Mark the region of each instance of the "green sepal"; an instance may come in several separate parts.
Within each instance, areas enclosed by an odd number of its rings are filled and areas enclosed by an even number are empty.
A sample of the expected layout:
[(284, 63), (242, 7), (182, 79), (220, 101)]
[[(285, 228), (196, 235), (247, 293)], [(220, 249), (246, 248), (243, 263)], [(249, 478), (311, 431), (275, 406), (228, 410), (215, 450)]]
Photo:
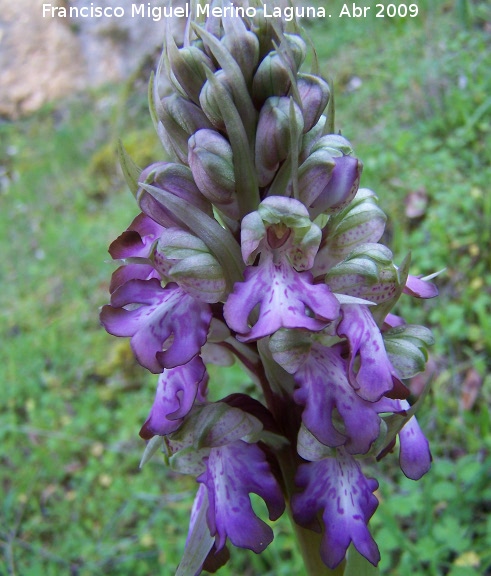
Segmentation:
[(397, 269), (392, 260), (392, 252), (382, 244), (374, 243), (366, 243), (358, 246), (341, 262), (331, 268), (325, 278), (325, 282), (329, 285), (332, 291), (362, 298), (378, 304), (391, 298), (398, 286), (399, 281)]
[(358, 245), (378, 241), (382, 235), (387, 217), (377, 204), (377, 197), (373, 192), (367, 189), (359, 189), (351, 203), (330, 218), (325, 228), (326, 241), (321, 246), (317, 260), (316, 274), (325, 273), (348, 256)]
[(161, 436), (155, 436), (149, 440), (143, 453), (139, 466), (140, 469), (150, 460), (159, 449), (162, 450), (164, 442), (164, 438)]
[(223, 402), (216, 402), (208, 405), (194, 407), (178, 430), (168, 436), (172, 455), (187, 448), (191, 448), (196, 451), (226, 445), (241, 439), (248, 441), (255, 441), (263, 428), (262, 423), (255, 417), (240, 409), (232, 407)]
[(314, 462), (322, 460), (322, 459), (335, 456), (335, 450), (323, 444), (307, 429), (303, 423), (302, 423), (300, 427), (297, 439), (297, 451), (300, 457), (308, 461)]
[(293, 374), (297, 371), (306, 360), (309, 354), (312, 343), (312, 339), (310, 333), (303, 330), (284, 329), (280, 329), (269, 339), (269, 348), (275, 361), (283, 367), (288, 373)]
[(126, 150), (121, 140), (118, 140), (118, 157), (125, 180), (132, 194), (136, 196), (139, 188), (139, 178), (141, 173), (141, 169), (135, 163)]
[(205, 244), (217, 259), (223, 270), (228, 289), (231, 290), (235, 282), (242, 281), (243, 277), (242, 273), (244, 268), (239, 245), (230, 232), (221, 226), (217, 221), (210, 217), (190, 203), (166, 191), (148, 184), (141, 184), (141, 189), (150, 194), (176, 217), (188, 226)]
[(427, 347), (434, 343), (433, 335), (429, 329), (425, 327), (417, 325), (405, 325), (393, 328), (383, 333), (385, 347), (392, 364), (402, 379), (410, 378), (418, 373), (424, 371), (428, 358)]
[(409, 269), (411, 261), (411, 254), (409, 253), (405, 258), (400, 266), (397, 270), (397, 286), (391, 298), (379, 304), (372, 310), (372, 314), (377, 325), (381, 326), (387, 316), (399, 299), (406, 284), (409, 273)]

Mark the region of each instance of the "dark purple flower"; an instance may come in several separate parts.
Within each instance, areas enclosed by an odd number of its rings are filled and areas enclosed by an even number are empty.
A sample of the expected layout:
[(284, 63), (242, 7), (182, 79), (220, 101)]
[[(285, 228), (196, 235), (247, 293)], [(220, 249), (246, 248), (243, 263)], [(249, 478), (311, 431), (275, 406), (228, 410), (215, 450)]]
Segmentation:
[(198, 481), (206, 486), (209, 504), (207, 519), (211, 534), (216, 537), (216, 547), (218, 551), (225, 545), (227, 537), (236, 546), (250, 549), (257, 553), (262, 552), (273, 539), (273, 533), (270, 527), (256, 516), (250, 502), (249, 493), (258, 494), (265, 502), (268, 508), (270, 520), (275, 520), (283, 513), (285, 505), (283, 495), (275, 478), (272, 474), (263, 452), (258, 446), (238, 440), (233, 443), (211, 449), (209, 455), (206, 459), (206, 471), (198, 477)]
[(343, 317), (337, 328), (338, 335), (347, 338), (350, 348), (350, 352), (348, 369), (349, 381), (360, 397), (371, 402), (379, 400), (381, 396), (391, 390), (395, 385), (400, 385), (399, 379), (387, 355), (380, 330), (374, 320), (368, 306), (360, 305), (343, 305), (341, 309)]
[(296, 483), (304, 491), (293, 496), (292, 507), (294, 518), (297, 523), (307, 528), (315, 527), (318, 513), (322, 513), (323, 535), (320, 552), (323, 561), (332, 570), (341, 563), (351, 542), (360, 553), (376, 566), (380, 559), (378, 548), (368, 529), (368, 522), (378, 506), (377, 498), (372, 494), (378, 487), (377, 481), (364, 476), (358, 463), (342, 450), (338, 450), (336, 458), (329, 458), (301, 465), (296, 476)]
[(139, 363), (154, 373), (160, 373), (165, 368), (172, 368), (189, 362), (200, 350), (205, 343), (212, 315), (209, 305), (195, 299), (172, 282), (163, 289), (158, 280), (131, 280), (112, 293), (110, 305), (103, 306), (100, 317), (102, 324), (108, 332), (116, 336), (131, 336), (131, 346)]
[(208, 379), (205, 365), (199, 356), (195, 356), (188, 363), (169, 369), (165, 369), (159, 377), (155, 399), (149, 415), (140, 432), (140, 436), (147, 440), (156, 435), (167, 435), (178, 429), (184, 418), (191, 410), (199, 390), (205, 390)]
[[(302, 420), (307, 429), (322, 443), (330, 447), (344, 446), (349, 454), (365, 454), (379, 434), (380, 422), (376, 403), (366, 401), (358, 395), (348, 381), (346, 361), (342, 358), (340, 347), (330, 348), (314, 343), (308, 358), (294, 375), (295, 380), (299, 388), (294, 392), (294, 400), (303, 407)], [(336, 427), (335, 422), (336, 412), (340, 421)]]
[(159, 276), (151, 264), (147, 259), (150, 257), (152, 246), (164, 228), (142, 213), (135, 218), (126, 231), (121, 234), (117, 239), (112, 242), (109, 248), (109, 252), (113, 259), (141, 259), (141, 262), (133, 262), (122, 265), (113, 273), (109, 289), (110, 293), (114, 292), (117, 288), (132, 279), (139, 279), (143, 280)]

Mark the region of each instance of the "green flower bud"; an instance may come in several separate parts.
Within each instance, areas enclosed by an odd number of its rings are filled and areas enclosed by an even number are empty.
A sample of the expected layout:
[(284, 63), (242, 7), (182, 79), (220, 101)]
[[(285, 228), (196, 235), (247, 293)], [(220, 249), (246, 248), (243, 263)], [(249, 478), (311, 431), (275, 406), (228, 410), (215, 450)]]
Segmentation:
[(228, 140), (217, 132), (212, 130), (204, 129), (196, 132), (189, 140), (189, 151), (188, 160), (196, 184), (205, 197), (218, 207), (223, 213), (232, 218), (239, 218), (238, 206), (235, 194), (236, 189), (232, 149)]
[(186, 164), (188, 153), (188, 140), (191, 135), (201, 128), (212, 128), (212, 125), (201, 109), (189, 100), (180, 96), (174, 94), (163, 99), (159, 111), (159, 117), (161, 121), (167, 137), (166, 140), (180, 161)]
[(288, 48), (288, 52), (293, 56), (292, 69), (295, 72), (299, 70), (305, 59), (307, 51), (307, 48), (305, 42), (300, 35), (294, 34), (284, 34), (284, 39), (286, 40)]
[(252, 94), (253, 100), (257, 106), (261, 106), (270, 96), (286, 96), (290, 88), (291, 84), (290, 76), (287, 66), (283, 57), (275, 51), (271, 51), (262, 61), (257, 70), (254, 76), (252, 86)]
[(259, 42), (257, 36), (253, 33), (247, 30), (242, 20), (236, 18), (224, 19), (223, 23), (226, 32), (221, 41), (230, 53), (239, 66), (246, 82), (249, 85), (259, 60)]
[(335, 165), (335, 161), (331, 154), (326, 150), (321, 148), (312, 153), (300, 166), (298, 170), (298, 186), (299, 200), (309, 208), (327, 185), (331, 177)]
[(251, 26), (251, 31), (255, 34), (259, 41), (259, 59), (261, 60), (274, 48), (273, 41), (279, 44), (279, 39), (274, 26), (273, 23), (282, 31), (285, 24), (283, 20), (274, 19), (269, 17), (265, 18), (263, 8), (257, 8)]
[(153, 252), (154, 265), (161, 275), (178, 284), (185, 290), (199, 300), (212, 303), (220, 300), (226, 288), (226, 284), (222, 268), (202, 240), (196, 237), (192, 233), (179, 228), (167, 228), (162, 232)]
[[(261, 188), (272, 181), (280, 163), (286, 158), (290, 150), (290, 134), (291, 130), (290, 107), (290, 97), (270, 97), (263, 106), (260, 112), (256, 136), (255, 163), (258, 176), (258, 183)], [(303, 117), (300, 109), (296, 103), (293, 104), (295, 118), (294, 120), (298, 128), (296, 132), (301, 133), (303, 129)]]
[(325, 80), (318, 76), (307, 74), (299, 74), (297, 78), (297, 86), (303, 110), (304, 120), (304, 131), (307, 132), (311, 130), (318, 121), (327, 105), (330, 97), (330, 91), (328, 83)]
[(203, 52), (195, 46), (188, 46), (178, 49), (172, 38), (167, 44), (167, 52), (173, 77), (170, 77), (177, 89), (197, 104), (199, 103), (199, 95), (206, 80), (206, 68), (212, 71), (216, 70), (212, 60)]
[[(225, 131), (225, 125), (221, 109), (219, 96), (216, 91), (211, 82), (207, 80), (200, 94), (199, 99), (201, 107), (213, 126), (219, 130)], [(232, 96), (224, 70), (218, 70), (214, 75), (217, 80), (225, 86), (231, 97)]]

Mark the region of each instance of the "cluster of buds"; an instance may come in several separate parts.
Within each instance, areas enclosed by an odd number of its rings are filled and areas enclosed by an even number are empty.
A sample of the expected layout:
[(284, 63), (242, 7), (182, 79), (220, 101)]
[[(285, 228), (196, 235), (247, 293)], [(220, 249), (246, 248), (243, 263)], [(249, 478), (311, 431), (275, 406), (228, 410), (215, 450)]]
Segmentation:
[[(431, 459), (428, 443), (418, 425), (403, 381), (424, 369), (432, 336), (426, 328), (409, 324), (390, 312), (402, 295), (429, 299), (438, 293), (432, 282), (408, 274), (409, 257), (397, 267), (389, 249), (380, 243), (386, 220), (373, 192), (359, 187), (362, 166), (345, 137), (334, 133), (330, 85), (317, 74), (300, 72), (308, 49), (300, 35), (258, 7), (241, 14), (230, 9), (223, 16), (189, 20), (182, 47), (168, 33), (156, 80), (150, 80), (150, 113), (169, 160), (156, 163), (140, 172), (121, 148), (122, 169), (141, 211), (126, 231), (110, 245), (110, 254), (121, 266), (112, 275), (110, 304), (102, 307), (101, 323), (112, 335), (129, 337), (137, 362), (159, 377), (154, 402), (139, 435), (147, 441), (143, 463), (160, 449), (173, 470), (194, 475), (198, 484), (184, 556), (177, 574), (194, 576), (204, 569), (215, 570), (228, 560), (227, 542), (260, 553), (273, 541), (273, 529), (252, 510), (249, 494), (254, 493), (264, 500), (273, 521), (288, 507), (293, 521), (304, 535), (319, 533), (319, 562), (326, 572), (343, 564), (350, 543), (375, 566), (379, 560), (379, 551), (367, 525), (377, 506), (376, 480), (364, 476), (360, 463), (368, 456), (378, 460), (398, 446), (400, 467), (408, 478), (418, 479), (429, 470)], [(257, 386), (254, 397), (239, 391), (216, 402), (208, 400), (208, 386), (220, 386), (220, 382), (209, 382), (207, 364), (229, 365), (239, 362)], [(159, 80), (165, 72), (174, 92), (161, 98)]]

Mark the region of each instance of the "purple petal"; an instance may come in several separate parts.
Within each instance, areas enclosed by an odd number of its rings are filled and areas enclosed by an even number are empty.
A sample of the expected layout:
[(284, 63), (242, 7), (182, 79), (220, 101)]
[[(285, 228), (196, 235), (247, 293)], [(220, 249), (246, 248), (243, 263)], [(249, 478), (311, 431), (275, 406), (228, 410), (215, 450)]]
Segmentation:
[(265, 456), (261, 449), (256, 444), (248, 444), (240, 440), (218, 448), (212, 448), (206, 462), (206, 470), (197, 480), (206, 486), (208, 491), (209, 507), (207, 519), (211, 534), (216, 536), (216, 546), (219, 551), (225, 544), (227, 536), (235, 546), (250, 549), (257, 553), (262, 552), (273, 539), (273, 533), (270, 527), (256, 516), (252, 508), (249, 496), (251, 492), (259, 495), (267, 504), (270, 519), (275, 521), (283, 512), (285, 504), (279, 485), (271, 472)]
[(430, 468), (432, 459), (428, 441), (424, 435), (415, 417), (413, 415), (403, 427), (399, 433), (400, 449), (400, 466), (405, 475), (410, 479), (417, 480), (423, 476)]
[(165, 369), (159, 377), (155, 399), (149, 415), (140, 432), (140, 436), (145, 439), (149, 439), (156, 435), (167, 435), (179, 428), (183, 419), (191, 409), (196, 398), (199, 388), (206, 386), (207, 376), (205, 365), (199, 356), (195, 356), (191, 361), (186, 364), (170, 369)]
[(348, 547), (352, 541), (358, 552), (376, 566), (380, 559), (378, 548), (367, 527), (368, 522), (378, 506), (377, 498), (373, 494), (379, 485), (376, 480), (365, 478), (357, 462), (350, 456), (340, 452), (337, 457), (301, 465), (297, 472), (296, 483), (303, 489), (302, 493), (294, 495), (292, 502), (292, 508), (295, 521), (302, 526), (309, 527), (316, 519), (317, 513), (321, 511), (324, 528), (320, 553), (323, 561), (329, 568), (334, 569), (344, 558)]
[[(311, 272), (297, 272), (284, 259), (277, 264), (269, 257), (259, 266), (246, 268), (244, 282), (236, 283), (224, 307), (224, 317), (229, 327), (239, 334), (238, 339), (245, 342), (255, 340), (274, 333), (281, 328), (303, 328), (315, 331), (322, 330), (327, 324), (338, 316), (339, 303), (325, 284), (313, 284)], [(259, 306), (259, 318), (252, 328), (249, 325), (249, 317), (256, 306)]]
[(152, 278), (160, 279), (160, 276), (153, 266), (149, 264), (127, 264), (116, 269), (112, 275), (109, 287), (109, 292), (111, 294), (122, 285), (131, 280), (148, 280)]
[(109, 248), (109, 252), (113, 259), (133, 257), (140, 257), (147, 258), (150, 254), (150, 249), (153, 243), (159, 236), (164, 228), (142, 213), (135, 218), (126, 231), (121, 234), (116, 240), (112, 242)]
[[(380, 421), (376, 403), (368, 402), (360, 398), (348, 381), (346, 361), (340, 356), (339, 349), (324, 347), (318, 344), (314, 344), (308, 359), (294, 375), (295, 380), (299, 387), (294, 394), (294, 401), (305, 407), (302, 416), (303, 423), (318, 440), (327, 446), (334, 447), (343, 445), (350, 454), (365, 454), (379, 434)], [(343, 420), (344, 433), (340, 432), (333, 422), (335, 408)]]
[[(100, 316), (102, 324), (109, 333), (118, 336), (132, 336), (131, 344), (138, 362), (154, 373), (160, 373), (163, 368), (172, 368), (189, 362), (199, 351), (206, 341), (212, 314), (208, 305), (193, 298), (172, 282), (163, 289), (157, 279), (149, 280), (131, 280), (116, 290), (111, 296), (111, 304), (103, 307)], [(126, 309), (126, 305), (142, 304), (138, 308)], [(162, 351), (165, 343), (166, 349)]]
[[(351, 384), (355, 389), (360, 397), (371, 402), (379, 400), (383, 394), (390, 390), (400, 382), (387, 355), (380, 330), (374, 320), (368, 307), (363, 305), (343, 305), (342, 310), (343, 318), (338, 327), (337, 332), (339, 336), (347, 338), (350, 346), (349, 367), (349, 379)], [(355, 363), (358, 356), (360, 367), (355, 373)]]
[(435, 297), (438, 295), (438, 289), (435, 284), (421, 279), (415, 276), (409, 275), (407, 279), (406, 285), (403, 290), (404, 293), (410, 295), (414, 297), (427, 299)]

